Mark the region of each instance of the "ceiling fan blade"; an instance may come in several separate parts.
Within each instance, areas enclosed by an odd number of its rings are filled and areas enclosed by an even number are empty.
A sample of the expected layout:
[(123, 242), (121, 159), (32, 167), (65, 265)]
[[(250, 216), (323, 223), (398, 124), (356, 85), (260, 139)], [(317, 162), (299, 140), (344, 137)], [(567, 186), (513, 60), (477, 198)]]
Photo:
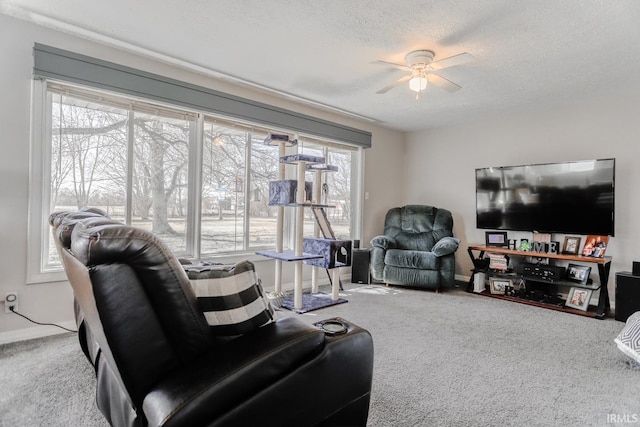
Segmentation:
[(408, 75), (404, 77), (403, 77), (387, 86), (380, 90), (375, 93), (379, 94), (383, 94), (394, 88), (411, 79), (412, 75)]
[(431, 63), (430, 67), (435, 70), (451, 67), (455, 66), (460, 65), (474, 61), (475, 59), (470, 53), (463, 53), (439, 60)]
[(426, 76), (428, 82), (433, 84), (450, 92), (454, 92), (462, 88), (458, 85), (436, 74), (431, 73)]
[(411, 71), (411, 68), (405, 65), (379, 60), (372, 62), (372, 64), (383, 65), (388, 66), (405, 71)]

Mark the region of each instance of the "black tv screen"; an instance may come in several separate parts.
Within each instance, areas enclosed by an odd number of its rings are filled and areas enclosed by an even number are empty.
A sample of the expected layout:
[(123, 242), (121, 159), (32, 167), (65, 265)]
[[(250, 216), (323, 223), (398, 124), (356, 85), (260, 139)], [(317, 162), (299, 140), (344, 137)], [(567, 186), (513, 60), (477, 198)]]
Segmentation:
[(596, 160), (502, 167), (492, 167), (476, 169), (476, 207), (477, 229), (532, 231), (546, 233), (554, 233), (588, 235), (614, 235), (614, 216), (615, 159), (600, 159)]

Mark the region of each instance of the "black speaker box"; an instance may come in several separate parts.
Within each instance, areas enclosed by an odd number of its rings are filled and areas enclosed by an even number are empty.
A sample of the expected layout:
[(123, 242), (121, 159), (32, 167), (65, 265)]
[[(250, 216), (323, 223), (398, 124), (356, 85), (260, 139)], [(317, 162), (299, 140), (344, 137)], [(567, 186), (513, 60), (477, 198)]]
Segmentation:
[(640, 262), (635, 262), (635, 260), (632, 264), (632, 274), (635, 276), (640, 276)]
[(352, 249), (352, 274), (351, 283), (358, 283), (369, 284), (370, 280), (369, 278), (370, 276), (370, 253), (368, 249)]
[(621, 321), (625, 322), (629, 316), (637, 311), (640, 311), (640, 276), (633, 275), (629, 272), (618, 272), (616, 276), (615, 305), (615, 319)]

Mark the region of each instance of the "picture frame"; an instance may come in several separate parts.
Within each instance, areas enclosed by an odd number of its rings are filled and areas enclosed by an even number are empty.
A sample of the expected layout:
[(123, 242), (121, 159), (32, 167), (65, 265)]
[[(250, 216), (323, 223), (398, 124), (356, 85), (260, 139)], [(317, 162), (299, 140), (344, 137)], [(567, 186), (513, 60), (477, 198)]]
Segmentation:
[(496, 295), (504, 295), (507, 287), (513, 287), (513, 283), (511, 279), (507, 279), (498, 277), (490, 277), (489, 282), (490, 293)]
[(563, 248), (562, 253), (569, 255), (578, 255), (580, 250), (581, 237), (567, 236), (564, 240)]
[(573, 308), (584, 311), (587, 311), (593, 290), (581, 288), (573, 287), (570, 290), (565, 303), (567, 307)]
[(499, 247), (508, 247), (509, 243), (507, 236), (507, 232), (491, 232), (487, 231), (489, 232), (485, 232), (486, 246)]
[(591, 267), (587, 266), (569, 263), (566, 270), (567, 280), (573, 281), (579, 283), (583, 285), (587, 283), (591, 272)]
[(585, 241), (585, 244), (582, 251), (582, 256), (598, 258), (603, 258), (608, 244), (609, 237), (607, 236), (588, 235)]

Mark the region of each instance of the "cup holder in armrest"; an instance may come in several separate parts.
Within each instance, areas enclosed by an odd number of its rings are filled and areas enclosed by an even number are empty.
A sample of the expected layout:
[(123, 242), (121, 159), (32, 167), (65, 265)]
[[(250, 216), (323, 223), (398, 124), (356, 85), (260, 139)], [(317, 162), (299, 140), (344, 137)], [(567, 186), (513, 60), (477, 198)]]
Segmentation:
[(349, 323), (343, 319), (338, 317), (337, 318), (333, 318), (314, 323), (314, 325), (324, 332), (328, 336), (334, 336), (346, 334), (349, 330)]

